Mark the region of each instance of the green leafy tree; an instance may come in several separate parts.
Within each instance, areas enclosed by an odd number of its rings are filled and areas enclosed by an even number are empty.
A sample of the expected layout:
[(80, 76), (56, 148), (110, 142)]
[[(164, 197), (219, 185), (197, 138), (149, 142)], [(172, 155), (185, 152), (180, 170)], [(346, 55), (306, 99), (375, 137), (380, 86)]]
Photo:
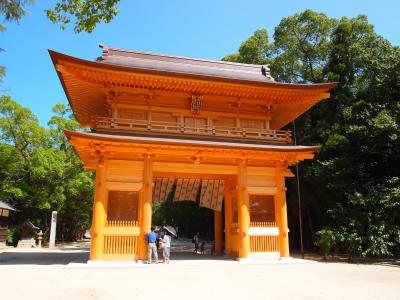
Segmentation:
[(47, 233), (52, 210), (56, 210), (59, 214), (58, 239), (73, 240), (79, 238), (90, 225), (90, 219), (93, 189), (92, 174), (84, 171), (80, 162), (63, 135), (63, 129), (78, 129), (77, 123), (69, 113), (70, 109), (58, 103), (53, 110), (56, 114), (49, 122), (50, 129), (46, 129), (40, 126), (37, 119), (30, 110), (19, 105), (9, 97), (4, 96), (0, 98), (0, 149), (2, 154), (0, 158), (0, 198), (5, 199), (18, 209), (13, 215), (16, 224), (28, 219)]
[(64, 194), (66, 198), (65, 204), (60, 214), (59, 236), (63, 239), (70, 240), (75, 240), (81, 237), (84, 232), (90, 227), (94, 188), (93, 183), (94, 174), (90, 172), (86, 172), (83, 168), (81, 163), (69, 143), (63, 131), (64, 130), (80, 130), (79, 124), (74, 117), (71, 109), (62, 104), (56, 104), (53, 108), (54, 115), (48, 123), (50, 131), (52, 146), (57, 149), (65, 155), (64, 166), (65, 169)]
[(95, 29), (96, 25), (102, 22), (109, 23), (119, 12), (116, 6), (121, 0), (109, 0), (105, 1), (101, 0), (92, 1), (84, 0), (62, 0), (57, 2), (54, 8), (45, 10), (48, 19), (56, 24), (60, 24), (61, 28), (65, 29), (68, 24), (70, 24), (72, 19), (75, 19), (74, 27), (74, 31), (78, 33), (83, 31), (91, 33)]
[[(275, 50), (268, 56), (274, 78), (286, 82), (315, 83), (331, 81), (338, 81), (338, 86), (333, 92), (331, 98), (318, 104), (296, 120), (297, 140), (299, 144), (321, 145), (321, 149), (314, 160), (302, 162), (300, 170), (300, 181), (302, 185), (302, 207), (305, 214), (306, 241), (311, 245), (314, 238), (314, 233), (324, 227), (331, 232), (340, 233), (339, 247), (343, 247), (351, 256), (368, 256), (391, 255), (399, 251), (398, 237), (400, 233), (399, 226), (397, 190), (394, 186), (400, 176), (399, 128), (400, 124), (400, 50), (375, 33), (374, 28), (363, 15), (351, 18), (332, 19), (323, 14), (307, 10), (283, 19), (275, 29), (274, 36), (274, 43), (268, 47)], [(297, 218), (297, 197), (294, 192), (295, 184), (289, 180), (288, 204), (290, 216)], [(240, 52), (223, 58), (243, 62)], [(317, 235), (319, 241), (325, 232), (321, 231)], [(257, 56), (257, 51), (253, 50), (253, 57)], [(297, 227), (294, 222), (291, 227)]]
[(4, 16), (4, 19), (3, 24), (0, 24), (0, 30), (3, 31), (6, 29), (4, 23), (5, 22), (10, 21), (14, 21), (18, 22), (22, 19), (21, 18), (27, 15), (26, 7), (34, 2), (34, 0), (0, 0), (0, 15)]
[(221, 59), (224, 61), (229, 61), (242, 63), (255, 64), (269, 64), (272, 53), (272, 47), (269, 43), (268, 33), (266, 29), (258, 29), (254, 34), (241, 44), (240, 48), (238, 53), (230, 54)]
[(283, 19), (275, 28), (274, 37), (274, 46), (276, 53), (273, 65), (274, 71), (278, 80), (286, 82), (323, 82), (325, 79), (325, 69), (331, 43), (331, 34), (334, 29), (337, 22), (335, 19), (328, 18), (325, 14), (315, 12), (311, 10), (305, 10), (305, 11)]
[[(60, 24), (61, 28), (65, 29), (72, 21), (74, 25), (74, 31), (78, 33), (83, 31), (91, 33), (95, 29), (96, 25), (102, 22), (109, 23), (119, 12), (116, 6), (121, 0), (109, 0), (105, 1), (101, 0), (61, 0), (56, 2), (53, 8), (46, 9), (45, 12), (49, 20), (56, 24)], [(4, 22), (14, 21), (19, 22), (27, 13), (26, 6), (33, 4), (36, 0), (0, 0), (0, 15), (4, 16), (3, 24), (1, 24), (0, 29), (5, 30)]]
[(324, 228), (320, 230), (316, 233), (317, 238), (315, 244), (316, 246), (320, 248), (323, 254), (323, 259), (326, 260), (328, 255), (332, 253), (333, 248), (337, 245), (342, 241), (342, 237), (339, 233), (335, 231), (330, 228)]

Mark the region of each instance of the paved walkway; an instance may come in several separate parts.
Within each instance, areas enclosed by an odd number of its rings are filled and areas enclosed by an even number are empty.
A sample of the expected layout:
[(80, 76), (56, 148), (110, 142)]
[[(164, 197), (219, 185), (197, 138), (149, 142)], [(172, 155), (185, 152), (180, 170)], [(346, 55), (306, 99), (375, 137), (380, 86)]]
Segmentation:
[(191, 252), (192, 245), (175, 243), (177, 247), (170, 265), (160, 264), (156, 265), (136, 264), (121, 266), (111, 266), (98, 268), (88, 267), (85, 262), (88, 256), (88, 245), (65, 245), (55, 250), (21, 249), (8, 249), (0, 253), (0, 281), (3, 299), (29, 299), (33, 300), (52, 299), (150, 299), (222, 299), (396, 299), (400, 299), (400, 267), (394, 266), (360, 265), (341, 263), (324, 263), (295, 260), (291, 264), (253, 261), (242, 263), (209, 255), (196, 255)]

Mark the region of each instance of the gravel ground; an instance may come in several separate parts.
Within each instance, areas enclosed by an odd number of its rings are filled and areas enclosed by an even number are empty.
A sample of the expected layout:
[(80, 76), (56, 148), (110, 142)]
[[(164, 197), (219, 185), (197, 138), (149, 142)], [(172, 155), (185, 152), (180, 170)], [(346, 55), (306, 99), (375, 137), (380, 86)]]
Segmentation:
[(59, 300), (70, 299), (192, 299), (348, 299), (400, 299), (400, 266), (363, 265), (340, 263), (324, 263), (296, 260), (279, 263), (268, 261), (256, 261), (238, 262), (227, 259), (222, 259), (209, 255), (198, 255), (191, 253), (191, 243), (177, 242), (169, 265), (124, 264), (116, 265), (89, 265), (85, 263), (88, 256), (87, 245), (64, 245), (56, 250), (22, 249), (7, 249), (0, 253), (0, 275), (1, 299), (55, 299)]

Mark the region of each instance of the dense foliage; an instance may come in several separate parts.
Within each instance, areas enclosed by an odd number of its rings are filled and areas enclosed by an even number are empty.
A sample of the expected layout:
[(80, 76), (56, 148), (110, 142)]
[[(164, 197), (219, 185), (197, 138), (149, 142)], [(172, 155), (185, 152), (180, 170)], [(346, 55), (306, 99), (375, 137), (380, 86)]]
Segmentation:
[(59, 221), (57, 229), (57, 239), (73, 240), (81, 236), (90, 226), (90, 219), (93, 189), (92, 174), (84, 171), (78, 158), (69, 145), (63, 133), (62, 129), (78, 129), (79, 125), (72, 117), (70, 111), (64, 105), (58, 104), (53, 108), (55, 114), (48, 123), (49, 129), (40, 126), (37, 119), (30, 110), (19, 105), (7, 96), (1, 96), (0, 102), (0, 199), (6, 200), (18, 210), (12, 214), (13, 223), (17, 224), (28, 219), (48, 234), (50, 217), (53, 210), (58, 211)]
[[(322, 146), (314, 161), (303, 162), (300, 166), (300, 175), (303, 218), (305, 222), (305, 237), (309, 247), (315, 242), (323, 248), (325, 256), (332, 248), (344, 249), (352, 256), (368, 256), (392, 255), (399, 252), (400, 231), (400, 50), (375, 32), (364, 15), (353, 18), (332, 19), (321, 13), (307, 10), (281, 20), (274, 30), (274, 41), (270, 43), (266, 29), (260, 29), (240, 46), (239, 52), (226, 56), (223, 60), (250, 63), (270, 63), (273, 76), (279, 81), (293, 83), (316, 83), (334, 81), (339, 83), (329, 100), (322, 102), (296, 120), (297, 140), (299, 144)], [(288, 203), (292, 232), (297, 232), (297, 198), (294, 182), (289, 182)], [(315, 232), (326, 226), (323, 230), (315, 236)]]

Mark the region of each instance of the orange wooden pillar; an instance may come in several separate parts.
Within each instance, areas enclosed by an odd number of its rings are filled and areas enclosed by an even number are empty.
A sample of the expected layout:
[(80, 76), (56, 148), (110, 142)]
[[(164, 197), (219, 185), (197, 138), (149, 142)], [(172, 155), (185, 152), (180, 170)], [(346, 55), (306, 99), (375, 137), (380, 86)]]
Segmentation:
[(106, 217), (106, 213), (107, 199), (108, 197), (106, 187), (106, 163), (104, 160), (100, 160), (97, 165), (96, 170), (95, 187), (94, 204), (93, 208), (91, 241), (90, 260), (97, 260), (102, 259), (104, 242), (103, 229), (105, 225)]
[(140, 208), (141, 212), (140, 217), (140, 228), (141, 232), (140, 239), (140, 244), (139, 259), (143, 260), (147, 259), (147, 243), (145, 239), (146, 234), (150, 232), (151, 228), (152, 216), (152, 195), (153, 173), (153, 165), (151, 155), (146, 154), (144, 157), (143, 172), (143, 186), (141, 196), (141, 203)]
[(219, 255), (222, 254), (223, 248), (223, 228), (222, 211), (214, 211), (214, 231), (215, 249), (215, 253)]
[(247, 169), (245, 160), (240, 160), (238, 167), (237, 185), (238, 201), (237, 200), (238, 208), (238, 219), (239, 241), (239, 258), (248, 258), (250, 251), (250, 238), (248, 233), (250, 222), (249, 197), (247, 189)]
[(230, 229), (232, 221), (232, 198), (231, 191), (232, 187), (231, 183), (228, 179), (226, 182), (224, 195), (225, 215), (225, 254), (228, 256), (232, 255), (231, 254), (232, 244), (230, 232)]
[(287, 213), (286, 198), (286, 192), (285, 183), (284, 170), (283, 166), (281, 162), (278, 162), (276, 169), (276, 185), (277, 191), (275, 195), (275, 213), (279, 230), (279, 243), (280, 257), (282, 258), (289, 257), (289, 250), (288, 227)]

